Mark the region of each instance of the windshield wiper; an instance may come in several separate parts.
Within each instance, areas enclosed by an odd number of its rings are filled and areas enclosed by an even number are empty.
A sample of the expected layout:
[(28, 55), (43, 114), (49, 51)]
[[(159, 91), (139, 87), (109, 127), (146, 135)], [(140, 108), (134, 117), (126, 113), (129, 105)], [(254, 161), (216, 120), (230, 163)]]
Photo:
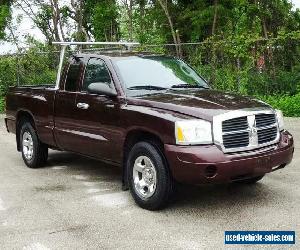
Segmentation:
[(201, 85), (197, 85), (183, 84), (179, 84), (177, 85), (173, 85), (171, 86), (172, 90), (174, 88), (198, 88), (205, 89), (209, 89), (209, 87)]
[(133, 86), (126, 89), (130, 90), (164, 90), (168, 89), (163, 87), (152, 85), (136, 85), (138, 86)]

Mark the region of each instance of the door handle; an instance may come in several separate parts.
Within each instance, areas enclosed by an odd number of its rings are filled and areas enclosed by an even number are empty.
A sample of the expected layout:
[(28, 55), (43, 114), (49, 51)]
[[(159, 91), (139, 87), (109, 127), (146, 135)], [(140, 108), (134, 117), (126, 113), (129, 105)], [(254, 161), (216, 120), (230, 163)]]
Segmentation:
[(89, 108), (89, 104), (85, 103), (77, 103), (77, 108), (86, 110), (87, 109)]

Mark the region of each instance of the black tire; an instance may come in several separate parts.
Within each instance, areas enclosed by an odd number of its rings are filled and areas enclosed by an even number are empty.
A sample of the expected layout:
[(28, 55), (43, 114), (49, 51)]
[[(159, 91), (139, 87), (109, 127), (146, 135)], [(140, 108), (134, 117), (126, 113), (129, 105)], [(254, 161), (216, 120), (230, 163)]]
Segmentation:
[[(164, 208), (168, 203), (173, 193), (174, 185), (173, 180), (168, 167), (167, 162), (163, 154), (159, 148), (155, 143), (151, 142), (146, 142), (142, 141), (134, 145), (130, 151), (128, 156), (126, 165), (127, 169), (128, 182), (130, 191), (136, 203), (142, 208), (149, 210), (158, 210)], [(151, 197), (147, 198), (142, 198), (138, 193), (135, 187), (134, 180), (134, 173), (133, 175), (135, 161), (141, 156), (145, 156), (149, 158), (153, 164), (156, 172), (156, 187), (154, 193)]]
[(236, 181), (236, 183), (243, 184), (251, 184), (249, 185), (254, 184), (256, 183), (262, 179), (263, 179), (264, 175), (260, 175), (262, 176), (259, 176), (247, 179)]
[[(48, 157), (48, 147), (40, 141), (34, 128), (32, 124), (28, 121), (24, 121), (21, 126), (20, 135), (20, 146), (24, 163), (30, 168), (38, 168), (44, 166), (47, 161)], [(25, 156), (25, 151), (23, 145), (23, 135), (26, 133), (31, 135), (33, 146), (33, 151), (32, 156), (29, 160), (29, 158)]]

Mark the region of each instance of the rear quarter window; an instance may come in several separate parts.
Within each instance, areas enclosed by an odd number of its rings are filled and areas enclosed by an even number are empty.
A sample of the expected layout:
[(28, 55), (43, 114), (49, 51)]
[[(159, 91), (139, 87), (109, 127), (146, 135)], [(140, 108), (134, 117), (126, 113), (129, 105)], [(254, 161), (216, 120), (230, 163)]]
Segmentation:
[(72, 92), (76, 92), (77, 88), (77, 83), (79, 79), (81, 71), (81, 65), (79, 64), (71, 64), (69, 67), (67, 76), (65, 84), (65, 90), (68, 91)]

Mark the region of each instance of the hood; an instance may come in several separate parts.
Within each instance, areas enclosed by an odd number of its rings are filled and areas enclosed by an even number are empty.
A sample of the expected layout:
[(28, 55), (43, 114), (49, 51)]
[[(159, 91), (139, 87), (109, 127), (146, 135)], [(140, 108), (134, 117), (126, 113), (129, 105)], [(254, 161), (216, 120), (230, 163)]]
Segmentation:
[(161, 93), (156, 93), (149, 95), (136, 96), (128, 98), (128, 104), (138, 105), (168, 110), (194, 117), (212, 121), (213, 116), (225, 113), (230, 111), (244, 109), (256, 109), (263, 108), (261, 109), (271, 108), (270, 106), (261, 101), (253, 99), (252, 98), (230, 93), (213, 90), (207, 90), (172, 90)]

